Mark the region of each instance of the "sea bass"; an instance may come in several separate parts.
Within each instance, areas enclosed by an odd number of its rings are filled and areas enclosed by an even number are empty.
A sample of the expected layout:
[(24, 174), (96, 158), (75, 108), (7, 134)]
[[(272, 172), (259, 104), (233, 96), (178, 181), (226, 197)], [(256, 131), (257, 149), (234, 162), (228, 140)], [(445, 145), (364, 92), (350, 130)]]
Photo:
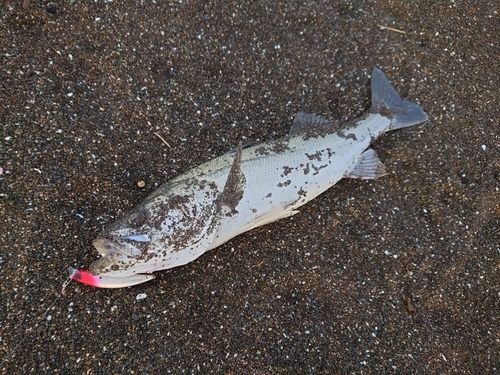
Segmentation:
[(244, 148), (240, 143), (237, 149), (205, 163), (167, 182), (146, 198), (139, 206), (125, 214), (122, 219), (109, 226), (93, 244), (102, 257), (91, 264), (88, 271), (69, 268), (70, 276), (81, 283), (103, 288), (116, 288), (134, 285), (153, 279), (153, 272), (187, 264), (203, 254), (242, 233), (271, 222), (296, 214), (300, 207), (334, 185), (343, 178), (373, 179), (385, 175), (385, 167), (378, 158), (375, 151), (368, 146), (385, 132), (418, 124), (427, 120), (427, 116), (420, 106), (402, 99), (381, 70), (374, 67), (371, 78), (372, 104), (368, 113), (355, 120), (342, 124), (301, 112), (296, 115), (289, 135), (277, 140), (257, 144)]

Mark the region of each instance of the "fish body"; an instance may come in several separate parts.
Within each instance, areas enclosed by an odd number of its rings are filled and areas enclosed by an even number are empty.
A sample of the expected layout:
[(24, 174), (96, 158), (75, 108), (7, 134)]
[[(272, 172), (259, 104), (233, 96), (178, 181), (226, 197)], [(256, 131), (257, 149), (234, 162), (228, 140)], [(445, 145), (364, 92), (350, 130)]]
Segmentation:
[(137, 207), (109, 227), (92, 243), (103, 257), (91, 264), (89, 271), (71, 271), (74, 279), (97, 287), (120, 287), (138, 284), (154, 278), (153, 272), (186, 264), (243, 232), (297, 213), (300, 207), (344, 178), (374, 179), (385, 174), (385, 168), (369, 145), (385, 132), (421, 123), (427, 119), (425, 112), (417, 105), (401, 99), (382, 71), (374, 67), (371, 80), (372, 94), (372, 108), (363, 116), (344, 125), (301, 112), (296, 115), (290, 133), (282, 139), (261, 143), (245, 148), (240, 144), (237, 149), (198, 166), (166, 183), (151, 194)]

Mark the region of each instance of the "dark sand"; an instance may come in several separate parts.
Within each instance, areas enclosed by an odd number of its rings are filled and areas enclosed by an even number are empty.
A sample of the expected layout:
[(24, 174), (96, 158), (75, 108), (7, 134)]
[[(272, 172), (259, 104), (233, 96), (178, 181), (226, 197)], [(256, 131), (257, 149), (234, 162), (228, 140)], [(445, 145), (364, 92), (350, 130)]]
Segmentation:
[[(181, 1), (33, 1), (25, 11), (21, 0), (2, 1), (0, 28), (0, 165), (5, 171), (0, 177), (0, 374), (179, 374), (183, 373), (258, 374), (498, 374), (500, 370), (500, 37), (499, 4), (495, 1)], [(388, 176), (374, 181), (344, 180), (301, 209), (300, 214), (240, 236), (186, 266), (157, 273), (157, 280), (131, 288), (104, 290), (73, 283), (42, 319), (45, 312), (60, 292), (68, 265), (85, 269), (98, 255), (90, 244), (103, 227), (170, 178), (235, 147), (239, 142), (275, 139), (288, 133), (295, 112), (303, 110), (338, 120), (354, 119), (370, 107), (369, 74), (375, 64), (385, 71), (403, 97), (422, 105), (429, 115), (429, 122), (385, 135), (373, 145), (388, 170)], [(379, 28), (377, 24), (404, 30), (405, 34)], [(409, 297), (416, 312), (408, 312), (404, 300)], [(170, 145), (165, 145), (154, 133), (158, 132)], [(144, 189), (136, 187), (139, 180), (147, 182)], [(140, 292), (148, 297), (137, 302)]]

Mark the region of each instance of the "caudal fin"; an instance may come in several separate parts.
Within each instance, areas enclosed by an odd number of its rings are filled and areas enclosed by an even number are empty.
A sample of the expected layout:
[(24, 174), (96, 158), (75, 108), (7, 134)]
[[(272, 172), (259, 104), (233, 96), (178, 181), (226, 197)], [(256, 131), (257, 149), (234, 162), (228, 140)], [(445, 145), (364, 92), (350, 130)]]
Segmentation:
[[(418, 124), (427, 120), (427, 115), (420, 106), (405, 100), (401, 99), (398, 93), (391, 84), (385, 74), (378, 68), (374, 66), (371, 79), (372, 101), (372, 112), (380, 113), (392, 118), (391, 127), (387, 130), (402, 128)], [(388, 110), (390, 112), (388, 116), (383, 112)]]

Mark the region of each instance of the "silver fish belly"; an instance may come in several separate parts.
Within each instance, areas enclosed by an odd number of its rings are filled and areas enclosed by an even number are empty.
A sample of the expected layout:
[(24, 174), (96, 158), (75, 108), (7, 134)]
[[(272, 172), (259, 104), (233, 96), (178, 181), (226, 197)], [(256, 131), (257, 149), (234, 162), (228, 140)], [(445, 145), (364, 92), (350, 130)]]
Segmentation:
[(371, 76), (372, 108), (363, 116), (344, 125), (301, 112), (296, 115), (289, 135), (279, 140), (262, 143), (245, 148), (239, 145), (237, 149), (203, 164), (171, 180), (151, 194), (138, 206), (108, 228), (93, 243), (102, 257), (90, 265), (89, 272), (82, 271), (96, 279), (86, 284), (101, 287), (123, 287), (151, 280), (153, 272), (186, 264), (243, 232), (297, 213), (298, 208), (326, 190), (343, 178), (373, 179), (385, 175), (385, 168), (369, 145), (387, 131), (414, 125), (427, 120), (425, 112), (417, 105), (401, 99), (382, 71), (375, 67)]

